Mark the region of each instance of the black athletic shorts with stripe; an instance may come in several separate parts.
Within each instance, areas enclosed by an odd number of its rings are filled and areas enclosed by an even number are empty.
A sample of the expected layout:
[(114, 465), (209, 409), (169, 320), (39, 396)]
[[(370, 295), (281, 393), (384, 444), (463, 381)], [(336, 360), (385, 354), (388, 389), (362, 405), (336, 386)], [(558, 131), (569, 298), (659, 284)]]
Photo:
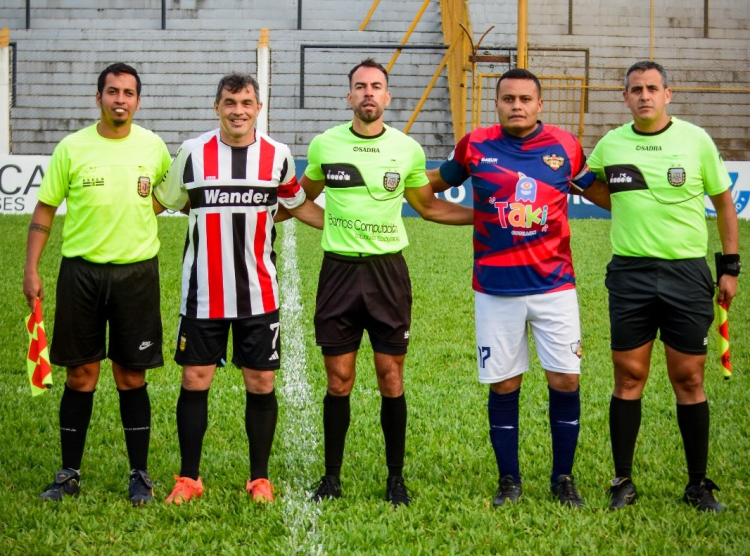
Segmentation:
[[(159, 270), (157, 257), (144, 261), (127, 264), (95, 264), (79, 257), (69, 258), (64, 257), (61, 262), (56, 291), (56, 312), (49, 360), (55, 365), (71, 367), (102, 360), (106, 357), (126, 368), (142, 370), (163, 366), (162, 345), (162, 324), (160, 310)], [(109, 345), (107, 350), (107, 325), (109, 325)]]
[(634, 349), (655, 339), (659, 329), (661, 341), (678, 351), (688, 354), (706, 354), (708, 331), (714, 319), (713, 295), (714, 286), (710, 271), (704, 258), (672, 260), (619, 256), (615, 255), (607, 267), (605, 284), (609, 291), (609, 306), (612, 350), (623, 351)]
[(408, 348), (411, 317), (412, 295), (410, 277), (406, 263), (401, 253), (358, 257), (344, 256), (325, 252), (319, 279), (314, 322), (317, 345), (321, 346), (323, 355), (339, 355), (359, 350), (364, 330), (367, 330), (374, 352), (395, 355), (405, 354)]

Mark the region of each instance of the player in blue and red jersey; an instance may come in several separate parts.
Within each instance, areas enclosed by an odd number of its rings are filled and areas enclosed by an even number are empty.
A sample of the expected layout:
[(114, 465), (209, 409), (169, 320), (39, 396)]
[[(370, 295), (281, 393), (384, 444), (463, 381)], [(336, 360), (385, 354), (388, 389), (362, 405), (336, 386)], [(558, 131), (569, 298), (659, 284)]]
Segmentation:
[(472, 178), (474, 197), (474, 269), (473, 276), (479, 381), (490, 385), (488, 408), (491, 440), (499, 470), (499, 485), (492, 504), (516, 503), (522, 492), (518, 453), (519, 398), (523, 373), (529, 368), (527, 322), (531, 329), (549, 386), (549, 408), (553, 453), (551, 491), (564, 506), (584, 506), (573, 479), (572, 470), (579, 430), (580, 403), (579, 392), (581, 336), (567, 213), (571, 182), (585, 197), (608, 209), (609, 198), (605, 188), (588, 169), (580, 142), (570, 133), (537, 120), (543, 105), (539, 80), (525, 69), (512, 69), (499, 78), (496, 94), (496, 108), (501, 124), (467, 133), (439, 169), (427, 171), (434, 191), (442, 191)]

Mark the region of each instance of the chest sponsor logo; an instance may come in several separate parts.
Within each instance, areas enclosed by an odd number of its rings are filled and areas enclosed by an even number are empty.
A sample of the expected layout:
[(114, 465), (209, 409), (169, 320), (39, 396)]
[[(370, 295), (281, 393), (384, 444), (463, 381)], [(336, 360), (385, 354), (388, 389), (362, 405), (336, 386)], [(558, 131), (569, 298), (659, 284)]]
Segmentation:
[(662, 147), (658, 145), (636, 145), (635, 150), (638, 151), (646, 151), (657, 152), (662, 151)]
[(607, 182), (611, 193), (615, 193), (648, 189), (645, 178), (637, 166), (624, 164), (618, 165), (606, 166), (604, 169)]
[(499, 163), (497, 158), (488, 157), (484, 157), (480, 159), (480, 164), (495, 164)]
[[(511, 235), (522, 236), (534, 236), (540, 231), (547, 231), (548, 206), (534, 207), (533, 203), (536, 201), (538, 185), (536, 180), (519, 172), (519, 178), (516, 186), (514, 202), (502, 201), (495, 202), (493, 197), (489, 199), (498, 211), (499, 222), (502, 228), (514, 228)], [(531, 230), (532, 226), (539, 229)]]
[(277, 190), (274, 188), (257, 188), (238, 186), (224, 186), (222, 187), (206, 187), (193, 189), (189, 190), (191, 205), (197, 208), (229, 206), (271, 206), (277, 203)]
[(140, 176), (138, 179), (138, 184), (137, 189), (139, 196), (144, 197), (144, 198), (149, 196), (151, 189), (151, 182), (150, 177), (146, 176)]
[(353, 148), (353, 152), (372, 153), (380, 153), (379, 148), (375, 147), (366, 147), (354, 146)]
[(550, 155), (546, 155), (542, 157), (543, 162), (553, 170), (556, 171), (560, 168), (565, 164), (565, 159), (557, 154), (552, 154)]
[(680, 187), (686, 183), (686, 172), (684, 168), (677, 167), (679, 168), (669, 168), (667, 176), (669, 184), (675, 187)]
[(398, 188), (400, 181), (400, 173), (392, 171), (387, 171), (384, 176), (383, 181), (383, 185), (386, 190), (390, 192), (394, 191)]
[(355, 165), (346, 163), (321, 164), (321, 168), (324, 178), (325, 186), (332, 188), (345, 188), (356, 187), (366, 185), (361, 173)]

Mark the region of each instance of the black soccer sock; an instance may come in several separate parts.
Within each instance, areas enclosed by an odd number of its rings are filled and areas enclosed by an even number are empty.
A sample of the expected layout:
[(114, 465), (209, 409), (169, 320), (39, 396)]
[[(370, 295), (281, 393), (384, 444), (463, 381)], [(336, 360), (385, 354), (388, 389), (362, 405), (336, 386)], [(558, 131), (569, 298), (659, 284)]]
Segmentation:
[(151, 415), (151, 407), (146, 383), (141, 387), (130, 390), (118, 390), (120, 405), (120, 413), (125, 435), (126, 444), (131, 468), (146, 471), (149, 451)]
[(495, 454), (498, 469), (499, 477), (511, 475), (516, 483), (521, 482), (518, 452), (519, 442), (519, 410), (520, 388), (512, 392), (503, 394), (497, 394), (490, 387), (488, 401), (489, 434), (493, 450)]
[(555, 482), (560, 475), (571, 475), (572, 471), (580, 428), (580, 387), (573, 392), (563, 392), (549, 387), (549, 416), (551, 431), (553, 459), (551, 482)]
[(94, 392), (83, 392), (74, 390), (65, 385), (59, 408), (60, 438), (62, 457), (62, 467), (73, 470), (80, 470), (86, 437), (92, 413)]
[(616, 477), (632, 477), (632, 469), (635, 446), (641, 422), (642, 408), (641, 399), (633, 400), (626, 400), (612, 396), (610, 403), (610, 437)]
[(324, 440), (326, 475), (332, 475), (338, 478), (340, 475), (343, 459), (346, 435), (350, 424), (350, 396), (336, 396), (326, 393), (323, 402)]
[(250, 479), (255, 480), (259, 478), (268, 478), (268, 463), (274, 438), (278, 412), (278, 403), (275, 391), (265, 394), (246, 393), (245, 427), (249, 443), (250, 471)]
[(181, 457), (181, 467), (180, 476), (198, 480), (203, 439), (207, 429), (208, 421), (208, 396), (209, 390), (195, 391), (187, 390), (182, 386), (178, 400), (176, 414)]
[(690, 485), (697, 485), (705, 478), (706, 474), (709, 446), (709, 408), (707, 400), (699, 403), (686, 405), (677, 404), (677, 419), (683, 442)]
[(381, 410), (380, 419), (385, 441), (385, 448), (386, 462), (389, 472), (389, 476), (401, 476), (403, 472), (407, 421), (407, 406), (404, 394), (397, 397), (381, 397)]

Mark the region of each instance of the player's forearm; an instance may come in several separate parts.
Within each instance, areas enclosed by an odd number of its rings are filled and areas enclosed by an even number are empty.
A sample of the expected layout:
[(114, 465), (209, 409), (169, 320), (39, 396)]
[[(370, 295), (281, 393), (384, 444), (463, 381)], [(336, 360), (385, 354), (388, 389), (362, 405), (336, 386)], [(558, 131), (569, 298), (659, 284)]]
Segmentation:
[(324, 210), (319, 206), (307, 198), (304, 203), (298, 207), (290, 210), (291, 213), (294, 217), (308, 225), (317, 229), (322, 229), (324, 224)]
[(27, 249), (25, 271), (37, 272), (37, 268), (51, 231), (52, 224), (57, 207), (38, 202), (35, 208), (29, 227), (27, 237)]

